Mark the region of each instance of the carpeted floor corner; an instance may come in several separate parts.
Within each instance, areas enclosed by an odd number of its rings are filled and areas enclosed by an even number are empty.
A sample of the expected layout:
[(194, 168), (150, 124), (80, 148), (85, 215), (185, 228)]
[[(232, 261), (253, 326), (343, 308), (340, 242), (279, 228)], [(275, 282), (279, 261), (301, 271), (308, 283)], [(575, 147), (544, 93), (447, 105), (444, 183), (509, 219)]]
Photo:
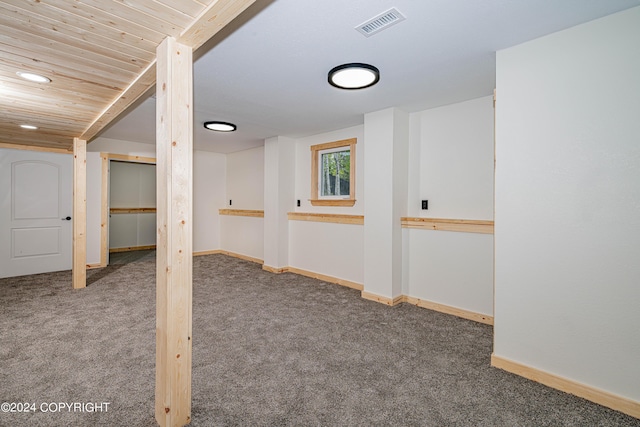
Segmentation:
[[(222, 255), (194, 257), (192, 426), (640, 426), (639, 420), (491, 367), (492, 327), (405, 304), (392, 307), (361, 299), (358, 291), (288, 273), (276, 275), (263, 271), (259, 265)], [(71, 275), (68, 271), (0, 280), (0, 402), (34, 402), (38, 410), (28, 413), (0, 412), (0, 426), (154, 426), (155, 330), (155, 253), (132, 255), (127, 264), (119, 263), (88, 272), (88, 287), (83, 290), (71, 290)], [(43, 412), (40, 405), (55, 402), (109, 402), (107, 412)]]

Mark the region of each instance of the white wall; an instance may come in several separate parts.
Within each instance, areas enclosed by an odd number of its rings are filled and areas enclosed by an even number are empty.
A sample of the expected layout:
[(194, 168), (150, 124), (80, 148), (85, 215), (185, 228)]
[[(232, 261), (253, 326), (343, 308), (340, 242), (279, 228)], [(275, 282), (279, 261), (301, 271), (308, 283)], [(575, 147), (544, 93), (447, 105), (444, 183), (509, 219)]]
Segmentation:
[(289, 221), (290, 244), (289, 253), (289, 263), (292, 267), (343, 279), (361, 284), (364, 283), (363, 258), (363, 235), (364, 229), (362, 225), (327, 223), (300, 221)]
[[(364, 215), (364, 127), (361, 125), (299, 139), (295, 146), (295, 200), (301, 200), (301, 207), (293, 205), (290, 210), (297, 212), (326, 213)], [(363, 226), (342, 224), (299, 221), (289, 221), (289, 266), (363, 284)], [(309, 200), (311, 196), (311, 146), (356, 137), (356, 204), (352, 207), (311, 206)]]
[(227, 154), (226, 191), (226, 200), (227, 206), (230, 199), (234, 203), (227, 207), (233, 209), (243, 209), (262, 210), (264, 206), (264, 146)]
[(262, 260), (264, 252), (264, 219), (257, 217), (249, 217), (220, 215), (221, 241), (221, 248), (224, 250)]
[(194, 222), (193, 233), (193, 252), (199, 252), (220, 249), (221, 241), (219, 208), (225, 208), (226, 188), (226, 157), (222, 154), (196, 150), (193, 157), (193, 218)]
[(405, 229), (405, 238), (408, 245), (408, 285), (404, 291), (406, 295), (493, 317), (493, 235), (444, 231), (411, 229)]
[[(264, 146), (227, 154), (226, 159), (227, 164), (226, 179), (226, 196), (224, 202), (227, 208), (233, 209), (264, 210)], [(221, 215), (220, 219), (221, 237), (221, 249), (263, 260), (264, 244), (264, 218)], [(229, 206), (229, 200), (233, 200), (233, 204)]]
[(635, 400), (640, 400), (640, 167), (640, 7), (632, 9), (541, 38), (497, 53), (496, 202), (496, 258), (495, 355)]
[(264, 211), (264, 246), (263, 253), (264, 265), (275, 268), (289, 267), (289, 234), (287, 213), (291, 211), (295, 205), (294, 199), (295, 183), (295, 139), (279, 136), (265, 140)]
[[(412, 114), (410, 130), (409, 191), (408, 216), (435, 218), (486, 220), (493, 220), (493, 160), (494, 150), (493, 119), (494, 113), (492, 96), (481, 98)], [(470, 233), (413, 229), (405, 229), (403, 234), (406, 251), (403, 284), (403, 293), (410, 296), (486, 315), (493, 316), (493, 236)], [(422, 199), (429, 201), (428, 210), (421, 210)]]
[(401, 217), (406, 215), (407, 200), (409, 115), (395, 108), (391, 108), (366, 114), (364, 118), (367, 149), (364, 158), (364, 176), (366, 180), (365, 194), (367, 202), (365, 206), (364, 243), (364, 292), (392, 299), (402, 295), (402, 251), (403, 247), (402, 240)]
[[(409, 193), (417, 194), (417, 199), (409, 199), (409, 215), (437, 218), (493, 220), (493, 169), (494, 149), (493, 126), (494, 120), (493, 97), (489, 96), (464, 102), (414, 113), (412, 119), (416, 122), (411, 143), (414, 147), (412, 152), (419, 160), (419, 167), (416, 181), (411, 181), (409, 185), (418, 187)], [(428, 211), (421, 210), (421, 200), (429, 200)]]

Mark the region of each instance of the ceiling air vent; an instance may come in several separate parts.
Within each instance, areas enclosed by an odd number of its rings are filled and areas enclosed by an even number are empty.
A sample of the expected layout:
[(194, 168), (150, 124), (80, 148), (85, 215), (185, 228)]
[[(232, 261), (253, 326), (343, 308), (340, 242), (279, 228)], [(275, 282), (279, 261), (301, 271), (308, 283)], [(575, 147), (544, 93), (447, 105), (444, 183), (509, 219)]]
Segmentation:
[(354, 28), (364, 36), (369, 37), (385, 29), (406, 19), (406, 17), (399, 12), (396, 8), (392, 8), (361, 24)]

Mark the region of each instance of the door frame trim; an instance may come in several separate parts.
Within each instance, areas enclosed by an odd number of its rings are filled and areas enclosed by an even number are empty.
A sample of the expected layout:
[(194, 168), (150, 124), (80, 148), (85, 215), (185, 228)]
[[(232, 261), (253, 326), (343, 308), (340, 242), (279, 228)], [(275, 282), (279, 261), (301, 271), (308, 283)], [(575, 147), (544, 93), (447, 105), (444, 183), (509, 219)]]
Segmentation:
[(101, 162), (101, 222), (100, 245), (100, 264), (95, 267), (107, 267), (108, 244), (109, 226), (109, 172), (109, 164), (110, 160), (114, 160), (133, 163), (156, 164), (156, 158), (140, 156), (112, 153), (100, 152)]

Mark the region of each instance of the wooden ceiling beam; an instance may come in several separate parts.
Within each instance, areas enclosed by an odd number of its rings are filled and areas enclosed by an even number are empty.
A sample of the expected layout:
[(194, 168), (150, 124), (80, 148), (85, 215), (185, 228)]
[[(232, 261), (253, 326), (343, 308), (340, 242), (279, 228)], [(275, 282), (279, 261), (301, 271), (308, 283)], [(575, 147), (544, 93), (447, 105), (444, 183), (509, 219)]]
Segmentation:
[[(252, 4), (256, 0), (216, 0), (209, 5), (181, 34), (176, 41), (191, 47), (194, 51), (201, 46)], [(148, 67), (136, 78), (134, 82), (121, 93), (119, 97), (112, 102), (106, 110), (89, 125), (80, 138), (89, 141), (93, 139), (114, 120), (130, 107), (156, 83), (156, 63), (155, 58)]]

